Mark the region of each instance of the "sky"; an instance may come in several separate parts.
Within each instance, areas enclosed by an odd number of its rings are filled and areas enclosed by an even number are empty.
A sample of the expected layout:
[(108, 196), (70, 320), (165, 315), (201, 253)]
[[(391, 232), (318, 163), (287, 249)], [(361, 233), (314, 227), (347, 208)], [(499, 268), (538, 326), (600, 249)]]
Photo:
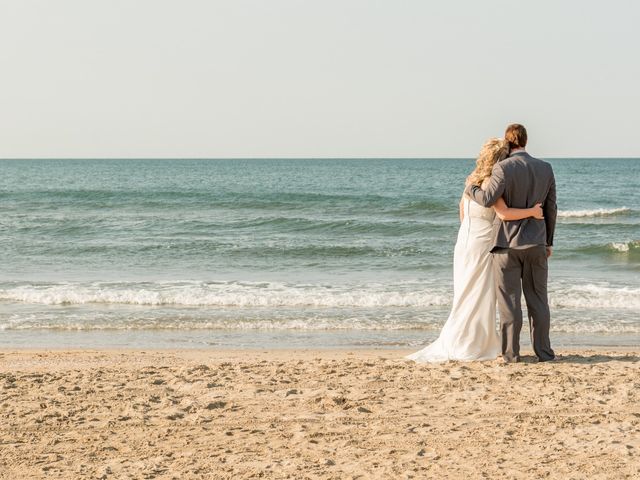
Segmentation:
[(0, 0), (0, 158), (145, 158), (350, 157), (475, 157), (486, 138), (503, 135), (506, 124), (517, 122), (528, 127), (530, 153), (543, 157), (640, 157), (640, 60), (640, 2), (633, 0), (481, 0), (315, 0)]

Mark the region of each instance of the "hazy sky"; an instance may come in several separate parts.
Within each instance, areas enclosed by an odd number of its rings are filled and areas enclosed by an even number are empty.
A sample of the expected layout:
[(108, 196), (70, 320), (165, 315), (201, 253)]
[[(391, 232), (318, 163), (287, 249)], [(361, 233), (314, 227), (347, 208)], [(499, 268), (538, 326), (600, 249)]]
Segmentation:
[(464, 1), (392, 0), (180, 0), (0, 0), (0, 157), (436, 157), (475, 156), (486, 137), (502, 135), (507, 122), (522, 122), (529, 130), (531, 152), (540, 156), (640, 156), (640, 27), (640, 2), (633, 0), (468, 0)]

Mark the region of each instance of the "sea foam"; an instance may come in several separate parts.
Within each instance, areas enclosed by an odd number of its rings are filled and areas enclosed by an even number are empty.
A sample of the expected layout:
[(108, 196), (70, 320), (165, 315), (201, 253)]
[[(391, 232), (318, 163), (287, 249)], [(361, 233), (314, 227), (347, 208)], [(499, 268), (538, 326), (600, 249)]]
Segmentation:
[[(347, 308), (355, 310), (366, 308), (416, 308), (445, 307), (451, 305), (452, 293), (450, 286), (438, 286), (417, 281), (392, 284), (329, 285), (325, 284), (292, 284), (280, 282), (230, 282), (174, 282), (68, 283), (4, 285), (0, 290), (0, 301), (47, 305), (84, 305), (89, 304), (167, 307), (277, 308), (281, 307), (314, 308)], [(607, 309), (640, 309), (640, 289), (626, 287), (588, 283), (579, 285), (550, 284), (550, 303), (553, 308)]]
[(609, 249), (619, 253), (625, 253), (636, 252), (640, 250), (640, 241), (632, 241), (630, 242), (613, 242), (607, 245)]
[(558, 211), (558, 217), (567, 218), (595, 217), (612, 216), (626, 214), (632, 210), (626, 207), (618, 207), (620, 208), (603, 209), (605, 208), (594, 209), (576, 210)]
[(329, 308), (344, 307), (369, 308), (380, 307), (424, 307), (448, 305), (450, 298), (445, 290), (431, 292), (402, 286), (378, 285), (346, 286), (338, 287), (326, 285), (294, 285), (276, 282), (242, 282), (182, 283), (131, 283), (109, 284), (100, 283), (82, 284), (69, 283), (42, 285), (22, 285), (0, 289), (0, 300), (49, 305), (113, 304), (158, 306), (221, 307), (325, 307)]
[(613, 287), (609, 285), (588, 284), (580, 285), (554, 289), (550, 292), (550, 304), (552, 308), (602, 309), (623, 309), (640, 310), (640, 288), (618, 287)]

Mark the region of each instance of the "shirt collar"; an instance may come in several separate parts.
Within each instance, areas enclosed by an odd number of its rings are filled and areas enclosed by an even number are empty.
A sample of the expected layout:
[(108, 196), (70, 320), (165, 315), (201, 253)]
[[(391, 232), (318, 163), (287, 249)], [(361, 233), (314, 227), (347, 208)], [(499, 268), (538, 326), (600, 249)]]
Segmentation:
[(526, 150), (523, 148), (516, 148), (518, 149), (513, 149), (510, 153), (511, 156), (518, 154), (522, 154), (526, 153)]

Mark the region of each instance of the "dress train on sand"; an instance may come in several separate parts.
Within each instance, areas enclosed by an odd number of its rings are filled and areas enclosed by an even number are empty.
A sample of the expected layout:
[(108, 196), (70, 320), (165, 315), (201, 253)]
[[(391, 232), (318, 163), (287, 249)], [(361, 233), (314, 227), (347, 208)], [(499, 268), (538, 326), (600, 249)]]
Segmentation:
[(454, 253), (454, 294), (451, 312), (437, 340), (424, 348), (406, 357), (417, 362), (440, 362), (450, 360), (494, 360), (501, 352), (500, 338), (496, 330), (496, 296), (491, 254), (493, 222), (496, 212), (491, 208), (486, 208), (471, 200), (464, 198), (464, 218), (459, 231)]

